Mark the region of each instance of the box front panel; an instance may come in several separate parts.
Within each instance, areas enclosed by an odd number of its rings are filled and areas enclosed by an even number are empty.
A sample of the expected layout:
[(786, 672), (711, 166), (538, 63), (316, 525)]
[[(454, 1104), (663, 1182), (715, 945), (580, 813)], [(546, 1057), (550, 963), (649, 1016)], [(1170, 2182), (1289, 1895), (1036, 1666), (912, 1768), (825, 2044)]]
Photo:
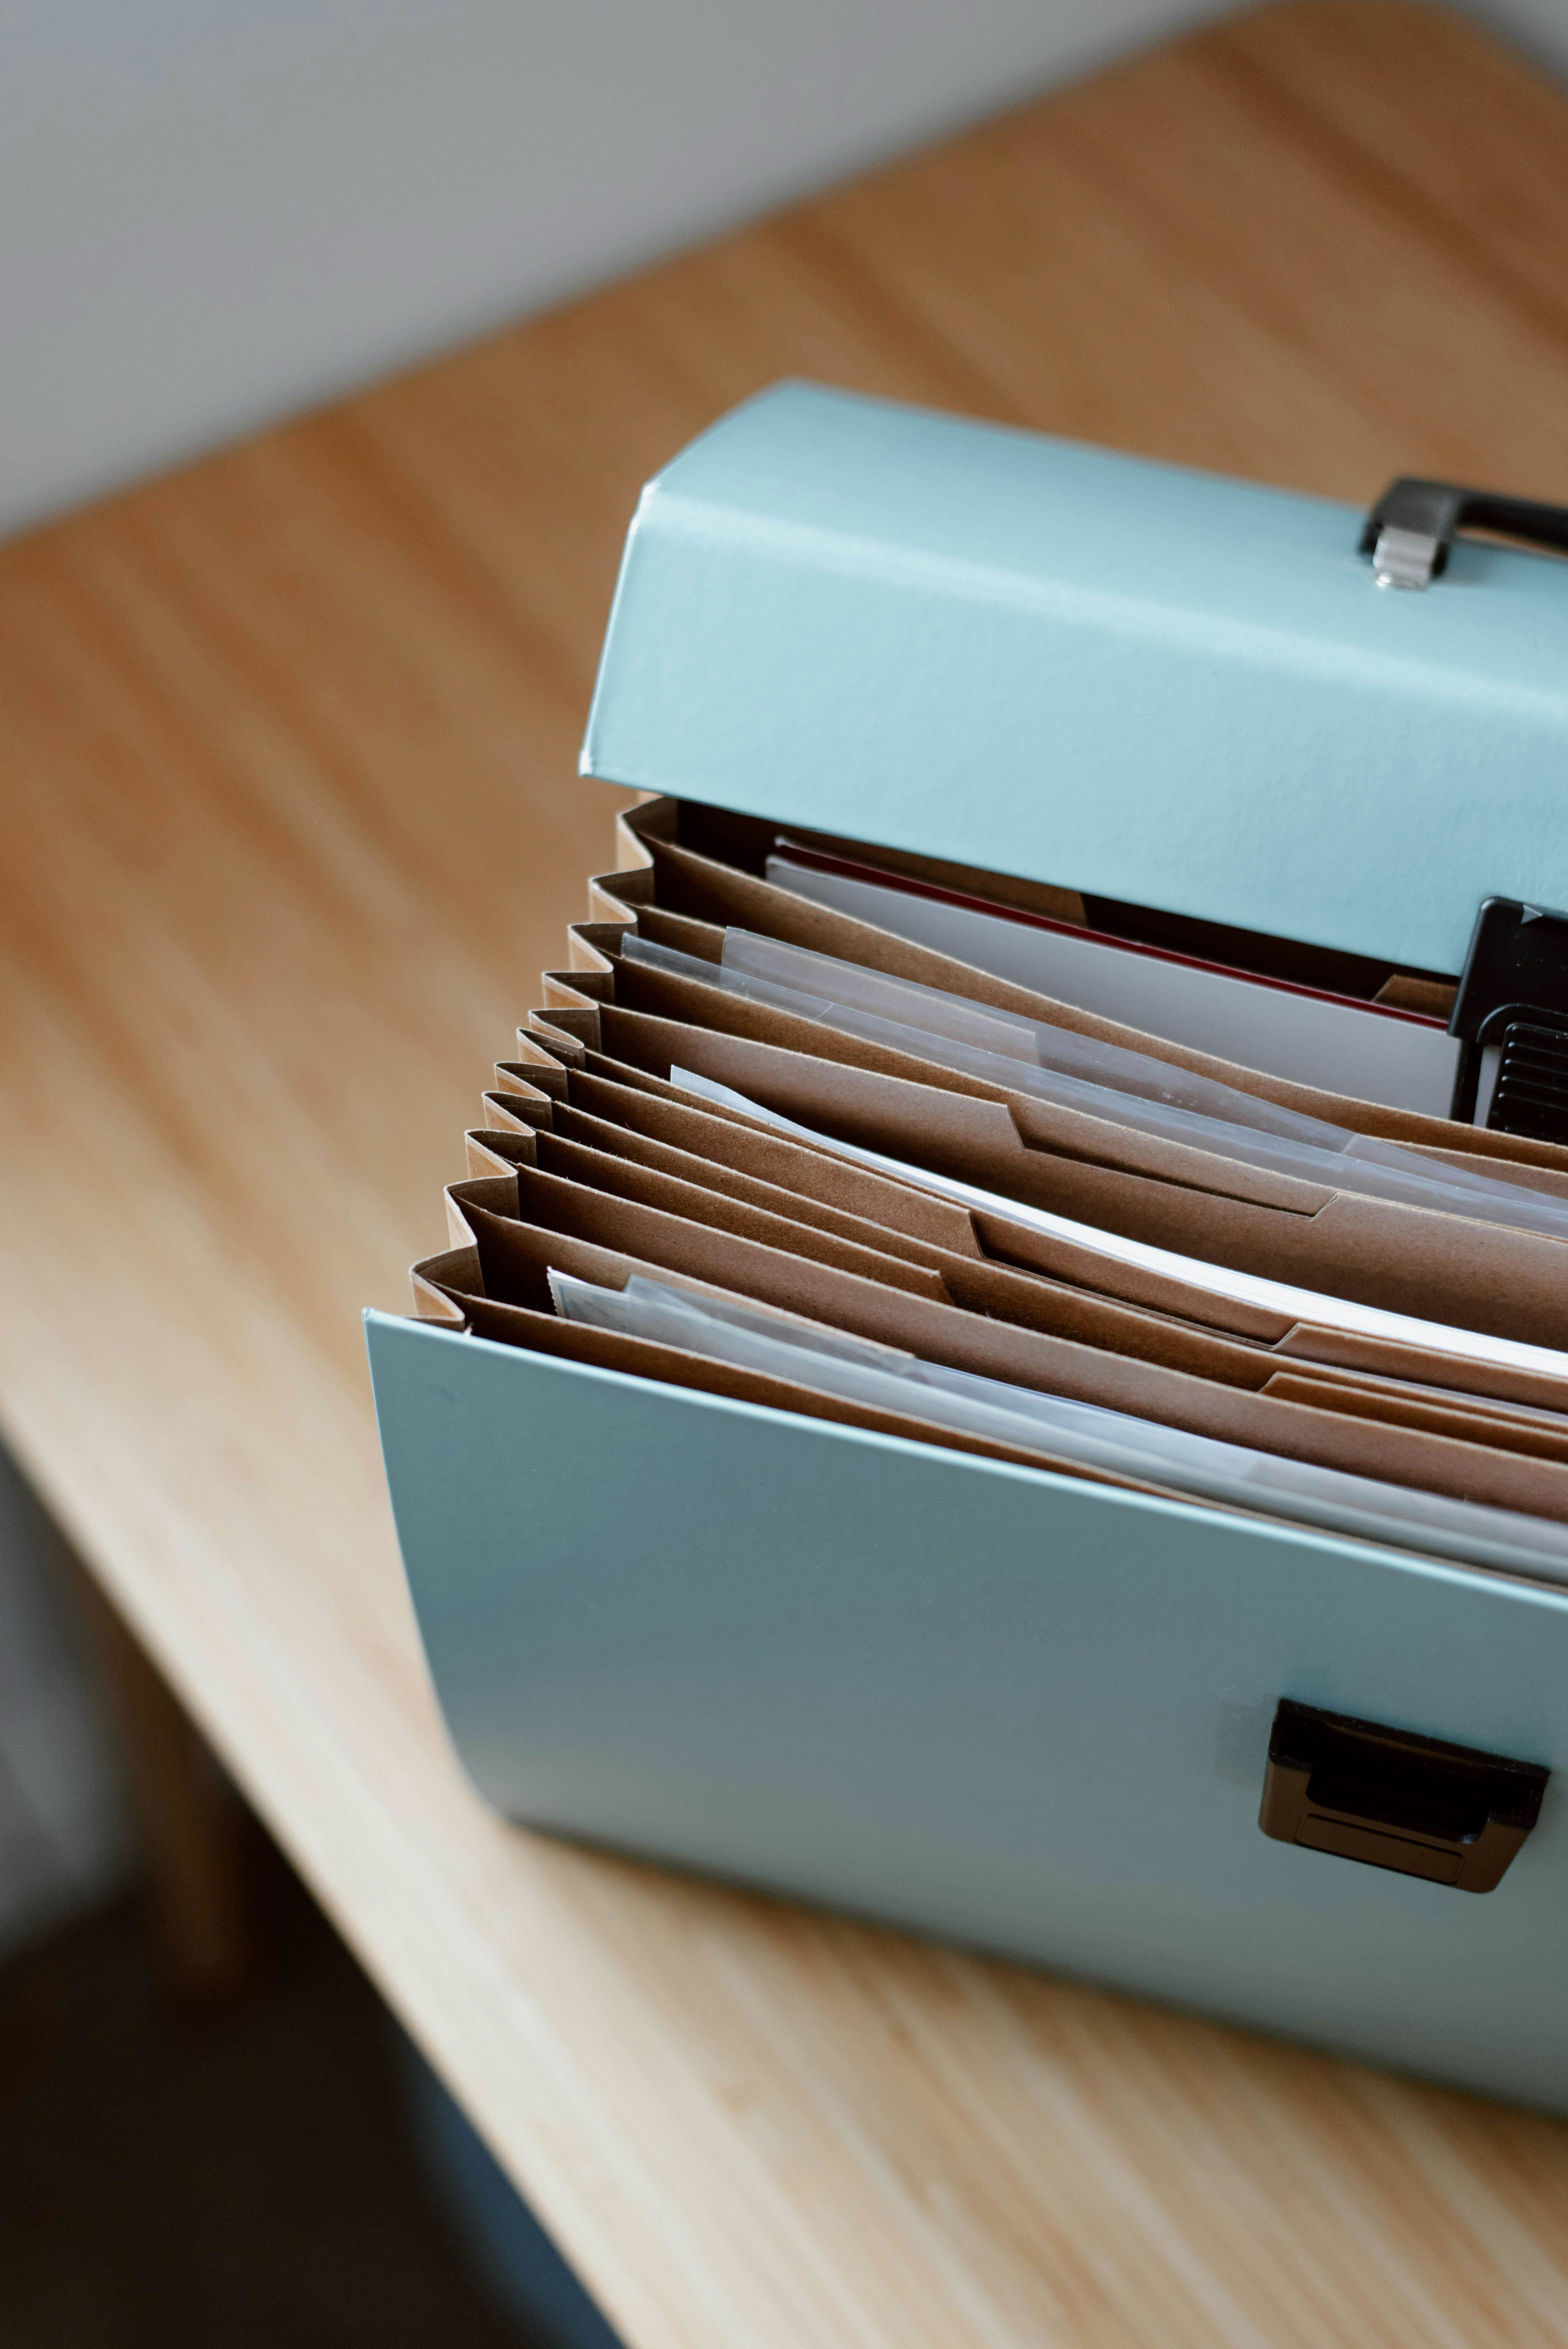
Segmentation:
[(371, 1315), (369, 1339), (384, 1448), (404, 1557), (438, 1691), (459, 1750), (482, 1793), (515, 1817), (1047, 1963), (1522, 2099), (1568, 2107), (1568, 1837), (1554, 1781), (1536, 1828), (1497, 1890), (1480, 1898), (1268, 1839), (1256, 1824), (1271, 1719), (1281, 1696), (1559, 1768), (1568, 1760), (1568, 1597), (1366, 1547), (774, 1413)]

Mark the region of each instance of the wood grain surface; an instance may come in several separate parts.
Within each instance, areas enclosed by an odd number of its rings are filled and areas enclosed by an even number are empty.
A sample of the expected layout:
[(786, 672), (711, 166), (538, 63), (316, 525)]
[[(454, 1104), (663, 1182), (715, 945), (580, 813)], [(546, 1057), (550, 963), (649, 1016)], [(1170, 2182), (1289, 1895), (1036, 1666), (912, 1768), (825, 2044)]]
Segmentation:
[(791, 371), (1360, 500), (1405, 470), (1568, 499), (1568, 117), (1559, 95), (1456, 21), (1391, 0), (1321, 0), (1243, 16), (554, 315), (60, 523), (0, 552), (0, 1411), (9, 1440), (105, 1585), (635, 2349), (957, 2349), (1568, 2344), (1568, 2130), (1140, 2004), (527, 1837), (484, 1814), (449, 1757), (422, 1670), (388, 1524), (356, 1320), (364, 1304), (404, 1308), (406, 1264), (444, 1243), (440, 1200), (484, 1082), (611, 845), (610, 796), (574, 781), (575, 754), (621, 536), (641, 480), (732, 400)]

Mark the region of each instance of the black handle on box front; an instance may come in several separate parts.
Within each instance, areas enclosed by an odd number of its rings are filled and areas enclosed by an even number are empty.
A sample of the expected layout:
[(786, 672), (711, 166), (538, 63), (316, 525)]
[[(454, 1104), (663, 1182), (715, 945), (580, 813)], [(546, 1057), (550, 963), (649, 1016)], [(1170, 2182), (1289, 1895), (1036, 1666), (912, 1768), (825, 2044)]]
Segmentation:
[(1546, 1768), (1281, 1699), (1272, 1729), (1260, 1816), (1263, 1832), (1278, 1840), (1477, 1894), (1493, 1890), (1536, 1820), (1549, 1774)]

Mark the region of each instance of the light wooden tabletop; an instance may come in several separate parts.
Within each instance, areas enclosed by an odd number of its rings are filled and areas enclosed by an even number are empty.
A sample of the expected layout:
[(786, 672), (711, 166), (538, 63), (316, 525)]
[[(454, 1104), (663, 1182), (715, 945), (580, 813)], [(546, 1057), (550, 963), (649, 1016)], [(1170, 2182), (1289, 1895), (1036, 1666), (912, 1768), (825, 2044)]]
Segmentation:
[(383, 1494), (356, 1315), (367, 1302), (402, 1309), (408, 1260), (444, 1244), (440, 1200), (485, 1081), (611, 846), (608, 797), (574, 781), (575, 752), (622, 532), (642, 479), (735, 398), (791, 371), (1360, 500), (1405, 470), (1568, 499), (1568, 116), (1557, 96), (1455, 22), (1387, 0), (1329, 0), (1257, 15), (1129, 66), (799, 211), (14, 544), (1, 555), (0, 1411), (17, 1454), (337, 1921), (636, 2349), (961, 2349), (1568, 2344), (1568, 2130), (1105, 1994), (529, 1837), (483, 1813), (445, 1747), (417, 1649)]

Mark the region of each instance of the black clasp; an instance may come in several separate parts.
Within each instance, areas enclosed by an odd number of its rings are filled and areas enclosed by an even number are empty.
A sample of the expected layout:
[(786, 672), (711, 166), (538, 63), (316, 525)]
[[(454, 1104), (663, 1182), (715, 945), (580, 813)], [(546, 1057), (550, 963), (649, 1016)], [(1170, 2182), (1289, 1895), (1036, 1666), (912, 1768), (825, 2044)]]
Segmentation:
[(1568, 553), (1568, 508), (1412, 477), (1397, 479), (1367, 513), (1359, 542), (1359, 553), (1372, 561), (1377, 585), (1421, 590), (1444, 571), (1453, 539), (1466, 527), (1486, 530), (1538, 547)]
[(1550, 1772), (1545, 1768), (1306, 1706), (1286, 1699), (1278, 1703), (1271, 1735), (1260, 1819), (1263, 1832), (1278, 1840), (1475, 1893), (1493, 1890), (1535, 1823)]
[(1568, 1143), (1568, 914), (1494, 896), (1481, 903), (1449, 1021), (1449, 1032), (1462, 1043), (1450, 1117), (1551, 1143)]

